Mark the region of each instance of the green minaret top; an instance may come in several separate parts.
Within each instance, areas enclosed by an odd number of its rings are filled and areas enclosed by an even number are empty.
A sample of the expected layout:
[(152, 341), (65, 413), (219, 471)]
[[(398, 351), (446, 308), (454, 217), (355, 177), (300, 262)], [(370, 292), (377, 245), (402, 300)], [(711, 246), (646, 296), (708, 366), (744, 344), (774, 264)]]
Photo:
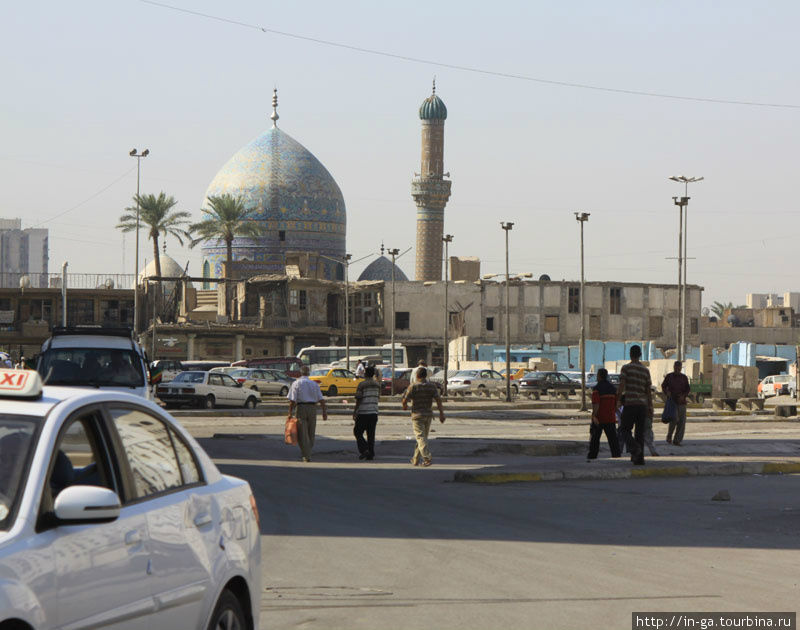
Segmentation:
[(435, 78), (433, 82), (432, 94), (424, 100), (419, 109), (419, 117), (423, 120), (445, 120), (447, 117), (447, 109), (443, 101), (436, 95), (435, 89)]

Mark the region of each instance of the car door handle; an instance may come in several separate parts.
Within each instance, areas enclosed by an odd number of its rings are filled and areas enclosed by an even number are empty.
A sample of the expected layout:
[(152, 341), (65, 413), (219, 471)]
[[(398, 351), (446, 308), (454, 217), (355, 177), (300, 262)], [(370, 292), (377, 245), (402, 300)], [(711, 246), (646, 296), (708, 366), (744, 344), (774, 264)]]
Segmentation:
[(195, 526), (199, 528), (207, 525), (211, 524), (213, 520), (211, 514), (207, 512), (202, 513), (195, 516), (193, 521)]
[(131, 546), (139, 544), (142, 542), (141, 535), (139, 530), (133, 530), (126, 533), (125, 538), (125, 543), (127, 546)]

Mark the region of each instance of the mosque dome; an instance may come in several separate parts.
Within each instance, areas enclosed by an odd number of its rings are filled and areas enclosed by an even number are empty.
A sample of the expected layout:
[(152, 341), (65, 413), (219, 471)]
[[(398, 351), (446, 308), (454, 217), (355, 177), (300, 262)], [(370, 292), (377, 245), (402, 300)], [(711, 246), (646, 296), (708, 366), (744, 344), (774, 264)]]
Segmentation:
[[(252, 217), (266, 225), (266, 235), (256, 239), (237, 237), (233, 242), (233, 259), (241, 277), (265, 273), (285, 274), (286, 254), (298, 252), (316, 254), (342, 260), (346, 250), (346, 209), (342, 192), (334, 179), (318, 159), (298, 142), (277, 127), (277, 95), (273, 94), (272, 127), (234, 154), (216, 175), (206, 191), (206, 198), (226, 194), (242, 198)], [(222, 277), (226, 253), (225, 241), (211, 241), (203, 243), (203, 277)], [(344, 279), (343, 265), (333, 260), (312, 257), (323, 269), (309, 271), (327, 279)]]
[[(390, 259), (384, 256), (380, 256), (366, 267), (358, 277), (358, 281), (380, 281), (391, 282), (392, 278), (392, 269), (393, 265)], [(395, 282), (409, 280), (402, 270), (396, 264), (394, 265), (395, 273)]]
[[(187, 275), (182, 266), (166, 253), (162, 253), (159, 258), (161, 267), (161, 277), (179, 277)], [(138, 274), (138, 279), (140, 284), (146, 279), (152, 277), (157, 277), (155, 260), (151, 260)], [(171, 292), (175, 286), (175, 282), (163, 282), (162, 286), (165, 293)], [(192, 286), (190, 281), (187, 286)]]
[(419, 111), (419, 117), (423, 120), (445, 120), (447, 117), (447, 109), (444, 103), (439, 96), (436, 95), (435, 91), (436, 87), (434, 82), (431, 96), (425, 99), (421, 105)]

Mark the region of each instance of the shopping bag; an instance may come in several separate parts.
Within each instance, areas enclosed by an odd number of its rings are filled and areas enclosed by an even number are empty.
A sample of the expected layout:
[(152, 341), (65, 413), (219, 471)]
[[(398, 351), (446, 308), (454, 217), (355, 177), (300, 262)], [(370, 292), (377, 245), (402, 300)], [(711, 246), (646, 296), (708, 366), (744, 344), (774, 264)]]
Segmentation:
[(674, 401), (671, 397), (667, 397), (661, 417), (662, 423), (668, 424), (672, 421), (676, 420), (677, 416), (677, 409), (676, 405)]
[(286, 420), (285, 427), (285, 443), (291, 445), (296, 445), (298, 442), (298, 430), (297, 425), (298, 419), (295, 417), (290, 417)]

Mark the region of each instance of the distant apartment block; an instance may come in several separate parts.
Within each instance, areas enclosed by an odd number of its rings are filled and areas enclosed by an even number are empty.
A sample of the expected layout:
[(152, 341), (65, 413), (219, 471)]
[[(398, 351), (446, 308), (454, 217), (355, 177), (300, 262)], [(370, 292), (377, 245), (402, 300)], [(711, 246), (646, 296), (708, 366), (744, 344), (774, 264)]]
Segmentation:
[(21, 282), (30, 287), (47, 287), (48, 259), (48, 230), (32, 228), (22, 229), (21, 219), (0, 219), (0, 287), (7, 288), (19, 288)]
[(792, 308), (796, 313), (800, 311), (800, 292), (785, 292), (783, 293), (750, 293), (746, 295), (746, 303), (748, 308), (755, 309), (763, 309), (773, 307), (777, 307)]

